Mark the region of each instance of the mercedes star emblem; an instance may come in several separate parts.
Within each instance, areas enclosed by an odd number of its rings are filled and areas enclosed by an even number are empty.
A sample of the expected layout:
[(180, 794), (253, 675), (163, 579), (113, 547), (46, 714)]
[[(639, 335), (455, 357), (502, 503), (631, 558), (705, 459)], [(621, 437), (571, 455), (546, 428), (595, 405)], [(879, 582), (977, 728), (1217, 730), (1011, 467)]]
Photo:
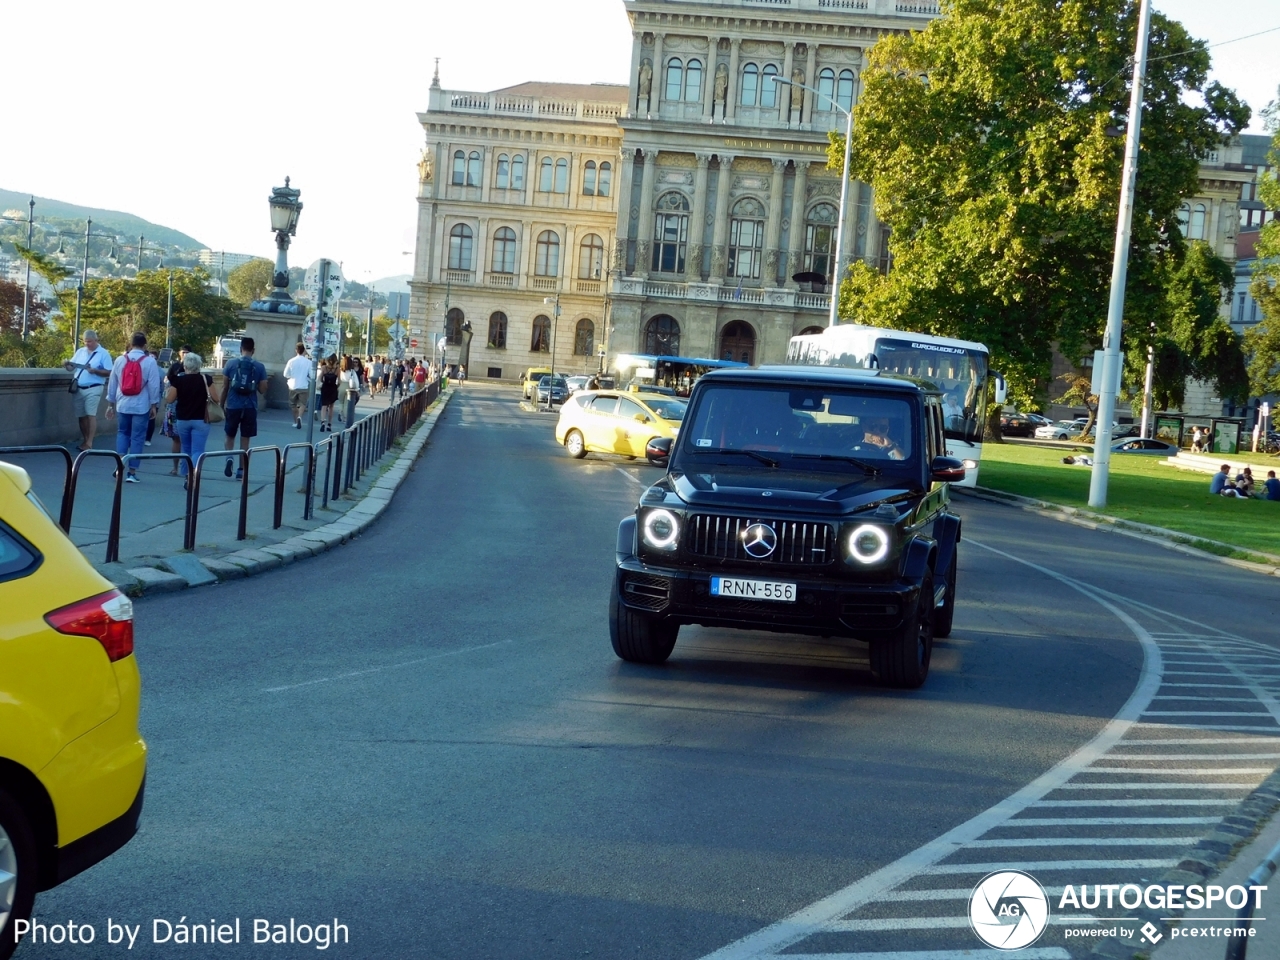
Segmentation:
[(756, 523), (747, 527), (742, 535), (745, 552), (754, 559), (765, 559), (772, 555), (776, 548), (778, 540), (777, 535), (772, 527), (763, 523)]

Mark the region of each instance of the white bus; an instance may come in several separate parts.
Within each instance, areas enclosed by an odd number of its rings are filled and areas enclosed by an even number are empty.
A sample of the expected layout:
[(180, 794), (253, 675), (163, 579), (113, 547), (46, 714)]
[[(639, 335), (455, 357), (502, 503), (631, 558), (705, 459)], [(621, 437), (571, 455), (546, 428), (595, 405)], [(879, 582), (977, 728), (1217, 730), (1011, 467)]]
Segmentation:
[(965, 462), (968, 472), (961, 486), (977, 485), (987, 404), (991, 389), (998, 404), (1005, 401), (1005, 385), (1002, 377), (989, 369), (989, 350), (981, 343), (863, 325), (841, 324), (816, 334), (794, 336), (789, 343), (786, 363), (873, 369), (926, 381), (935, 385), (944, 396), (944, 417), (948, 454)]

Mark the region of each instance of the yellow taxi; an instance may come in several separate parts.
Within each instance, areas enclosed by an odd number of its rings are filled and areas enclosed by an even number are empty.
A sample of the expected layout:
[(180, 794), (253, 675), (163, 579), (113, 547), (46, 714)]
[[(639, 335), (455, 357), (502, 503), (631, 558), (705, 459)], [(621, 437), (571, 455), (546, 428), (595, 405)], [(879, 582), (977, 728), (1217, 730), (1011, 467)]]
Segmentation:
[(0, 960), (9, 957), (29, 923), (36, 892), (56, 886), (119, 849), (135, 835), (143, 801), (147, 749), (138, 729), (140, 679), (133, 648), (133, 603), (93, 569), (32, 494), (30, 477), (20, 468), (0, 461)]
[(523, 380), (522, 387), (524, 399), (528, 400), (533, 398), (538, 383), (543, 376), (548, 376), (553, 373), (549, 367), (531, 367), (526, 370), (523, 376)]
[(660, 438), (675, 439), (687, 406), (687, 401), (681, 398), (645, 392), (583, 391), (574, 394), (563, 404), (555, 433), (556, 438), (573, 458), (582, 458), (589, 452), (610, 453), (634, 458), (646, 455), (646, 447), (650, 440)]

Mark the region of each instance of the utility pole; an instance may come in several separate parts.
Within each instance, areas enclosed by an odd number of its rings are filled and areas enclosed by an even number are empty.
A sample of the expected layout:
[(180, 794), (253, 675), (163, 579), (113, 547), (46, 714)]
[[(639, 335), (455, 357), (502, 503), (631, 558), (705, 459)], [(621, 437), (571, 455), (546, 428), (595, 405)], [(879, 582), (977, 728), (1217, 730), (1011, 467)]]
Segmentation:
[(87, 282), (87, 268), (89, 252), (89, 246), (91, 235), (91, 219), (87, 219), (86, 223), (84, 255), (82, 261), (82, 271), (80, 281), (77, 287), (75, 315), (72, 348), (74, 350), (78, 348), (80, 337), (81, 316), (82, 300), (85, 286)]
[(1104, 354), (1096, 439), (1088, 505), (1095, 509), (1105, 508), (1107, 501), (1111, 444), (1121, 360), (1124, 303), (1138, 161), (1151, 10), (1150, 0), (1140, 0), (1139, 14), (1122, 184), (1116, 236), (1107, 324), (1103, 345)]
[[(29, 255), (26, 260), (22, 325), (21, 335), (23, 342), (27, 341), (29, 333), (30, 288), (31, 276), (31, 262)], [(27, 239), (26, 247), (28, 254), (32, 253), (34, 216), (34, 209), (35, 203), (33, 195), (29, 201), (29, 209)]]
[(173, 274), (171, 270), (168, 274), (167, 310), (166, 325), (166, 348), (172, 349), (172, 327), (173, 305)]
[(369, 303), (367, 324), (365, 342), (365, 353), (367, 357), (373, 354), (373, 331), (374, 309), (374, 289), (371, 285), (369, 288)]
[(139, 235), (138, 255), (137, 272), (140, 273), (142, 269), (143, 261), (144, 240), (144, 236)]
[(1144, 381), (1144, 398), (1140, 436), (1145, 439), (1150, 437), (1149, 427), (1151, 422), (1154, 362), (1154, 343), (1156, 331), (1155, 321), (1151, 321), (1149, 325), (1149, 340), (1147, 350), (1147, 362)]
[[(555, 376), (555, 363), (558, 320), (561, 313), (560, 300), (560, 294), (558, 290), (554, 297), (544, 298), (544, 304), (553, 305), (553, 315), (551, 323), (550, 368), (550, 373), (548, 385), (548, 411), (554, 410), (553, 397), (553, 388)], [(536, 384), (534, 398), (536, 409), (537, 391)]]

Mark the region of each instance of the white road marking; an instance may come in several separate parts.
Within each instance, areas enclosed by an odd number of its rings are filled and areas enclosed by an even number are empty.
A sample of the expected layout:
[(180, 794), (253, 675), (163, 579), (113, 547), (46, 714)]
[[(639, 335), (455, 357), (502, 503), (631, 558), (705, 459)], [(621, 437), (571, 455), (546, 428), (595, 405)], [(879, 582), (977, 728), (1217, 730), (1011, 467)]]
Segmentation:
[(759, 960), (1071, 960), (1069, 952), (1062, 948), (1031, 948), (1017, 951), (973, 949), (967, 950), (868, 952), (864, 953), (838, 953), (769, 955), (761, 956)]
[(615, 466), (615, 470), (632, 482), (641, 486), (647, 486), (644, 482), (626, 470), (619, 466)]
[(1110, 754), (1107, 760), (1182, 760), (1211, 758), (1215, 760), (1253, 760), (1280, 759), (1280, 753), (1254, 753), (1224, 754), (1216, 753), (1190, 754)]
[(264, 689), (265, 694), (285, 691), (358, 677), (426, 662), (512, 643), (513, 639), (500, 641), (442, 652), (410, 660), (341, 674), (337, 675)]
[(1083, 826), (1106, 825), (1182, 825), (1216, 824), (1221, 821), (1220, 817), (1107, 817), (1085, 818), (1019, 818), (1008, 822), (1005, 827)]
[(1270, 713), (1265, 711), (1162, 711), (1149, 710), (1143, 712), (1142, 716), (1189, 716), (1212, 717), (1239, 717), (1258, 716), (1269, 717)]
[(1009, 862), (996, 862), (945, 864), (935, 864), (920, 872), (931, 876), (977, 874), (984, 875), (990, 872), (1008, 870), (1050, 872), (1074, 870), (1112, 870), (1171, 867), (1177, 865), (1179, 859), (1163, 859), (1143, 858), (1102, 860), (1088, 859)]
[(1037, 807), (1138, 807), (1167, 806), (1216, 806), (1235, 807), (1240, 801), (1232, 798), (1210, 799), (1132, 798), (1134, 799), (1099, 799), (1083, 800), (1039, 801), (1031, 805)]
[[(1256, 768), (1237, 767), (1201, 769), (1193, 768), (1174, 768), (1140, 769), (1128, 767), (1101, 767), (1096, 766), (1089, 768), (1089, 773), (1110, 773), (1208, 776), (1253, 773), (1268, 775), (1273, 771), (1274, 767)], [(1116, 758), (1113, 756), (1108, 756), (1108, 761)], [(1211, 759), (1222, 759), (1218, 755)], [(1145, 757), (1140, 759), (1157, 759)]]
[[(825, 932), (871, 932), (901, 930), (963, 929), (971, 927), (969, 917), (923, 917), (873, 918), (837, 921), (829, 925)], [(1104, 922), (1095, 916), (1083, 914), (1069, 916), (1049, 917), (1049, 925), (1059, 926), (1097, 923)], [(854, 956), (865, 957), (867, 954), (859, 954)]]
[(988, 839), (973, 841), (966, 845), (966, 849), (1022, 847), (1123, 846), (1189, 846), (1198, 842), (1200, 835), (1189, 837), (1134, 838), (1064, 837), (1026, 838), (1010, 838)]
[(1249, 783), (1201, 783), (1197, 784), (1170, 782), (1157, 782), (1147, 783), (1137, 782), (1105, 783), (1074, 783), (1064, 784), (1057, 789), (1064, 790), (1230, 790), (1234, 789), (1245, 790), (1253, 790), (1262, 779)]

